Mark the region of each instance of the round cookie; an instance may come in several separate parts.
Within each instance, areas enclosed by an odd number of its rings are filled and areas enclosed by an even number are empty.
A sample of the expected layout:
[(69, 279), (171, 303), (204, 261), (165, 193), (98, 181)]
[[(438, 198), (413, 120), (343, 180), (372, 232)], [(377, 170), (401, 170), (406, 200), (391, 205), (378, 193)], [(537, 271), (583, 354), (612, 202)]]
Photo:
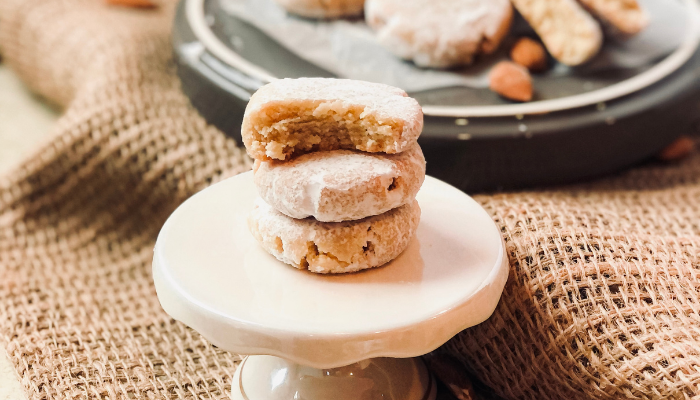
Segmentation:
[(369, 26), (376, 31), (378, 41), (386, 48), (401, 58), (411, 60), (417, 65), (423, 67), (444, 68), (472, 63), (474, 55), (495, 51), (510, 28), (513, 13), (510, 0), (367, 0), (365, 6), (365, 18)]
[(415, 143), (412, 147), (402, 153), (391, 155), (343, 150), (305, 154), (288, 162), (264, 162), (256, 161), (254, 168), (254, 176), (259, 195), (274, 208), (284, 214), (297, 219), (312, 217), (319, 221), (332, 222), (361, 219), (366, 217), (380, 214), (408, 203), (414, 199), (424, 180), (426, 163), (419, 145)]
[(317, 273), (338, 273), (353, 272), (383, 265), (395, 258), (403, 252), (414, 235), (420, 221), (420, 208), (416, 199), (411, 203), (379, 215), (355, 221), (337, 222), (320, 222), (310, 218), (300, 220), (291, 218), (277, 211), (259, 198), (247, 221), (251, 232), (264, 249), (281, 261), (300, 269), (305, 269)]
[(343, 149), (370, 152), (399, 153), (405, 150), (416, 141), (423, 128), (423, 115), (421, 107), (415, 99), (408, 97), (405, 91), (387, 85), (353, 80), (325, 78), (278, 79), (260, 88), (251, 98), (246, 108), (241, 129), (242, 139), (250, 157), (261, 160), (288, 160), (305, 153)]
[(291, 13), (310, 18), (326, 19), (360, 15), (363, 11), (364, 4), (364, 0), (276, 0), (277, 3)]

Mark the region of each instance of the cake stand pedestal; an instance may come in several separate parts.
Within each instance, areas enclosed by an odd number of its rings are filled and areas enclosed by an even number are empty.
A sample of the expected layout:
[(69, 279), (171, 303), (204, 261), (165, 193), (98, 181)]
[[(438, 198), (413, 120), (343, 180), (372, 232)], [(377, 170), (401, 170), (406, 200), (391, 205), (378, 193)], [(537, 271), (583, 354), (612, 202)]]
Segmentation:
[(357, 273), (337, 275), (319, 275), (295, 269), (280, 262), (263, 250), (248, 231), (246, 219), (257, 195), (250, 171), (213, 185), (190, 198), (171, 215), (160, 232), (154, 251), (153, 276), (159, 299), (166, 313), (196, 330), (217, 347), (240, 354), (250, 354), (236, 371), (232, 384), (232, 398), (236, 400), (374, 400), (423, 400), (435, 398), (435, 384), (419, 356), (437, 348), (461, 330), (480, 323), (491, 315), (500, 297), (508, 275), (508, 265), (499, 231), (487, 213), (471, 198), (444, 182), (428, 177), (417, 197), (422, 210), (421, 221), (414, 239), (399, 257), (385, 266)]

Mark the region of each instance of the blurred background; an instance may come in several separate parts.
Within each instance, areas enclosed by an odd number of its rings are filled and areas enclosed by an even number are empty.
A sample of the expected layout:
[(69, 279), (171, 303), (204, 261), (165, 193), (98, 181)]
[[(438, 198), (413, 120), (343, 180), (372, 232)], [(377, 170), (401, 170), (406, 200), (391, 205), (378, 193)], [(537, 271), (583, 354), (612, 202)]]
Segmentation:
[(32, 93), (28, 89), (8, 66), (4, 65), (0, 58), (0, 173), (5, 173), (18, 164), (35, 150), (52, 128), (59, 115), (59, 111), (52, 108)]

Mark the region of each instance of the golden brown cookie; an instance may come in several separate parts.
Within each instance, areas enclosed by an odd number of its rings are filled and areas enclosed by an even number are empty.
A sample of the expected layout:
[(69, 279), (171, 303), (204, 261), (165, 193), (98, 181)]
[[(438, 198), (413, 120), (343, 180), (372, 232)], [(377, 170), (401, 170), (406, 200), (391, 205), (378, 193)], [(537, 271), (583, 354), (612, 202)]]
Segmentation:
[(312, 218), (302, 219), (293, 219), (277, 211), (259, 198), (248, 220), (250, 231), (264, 249), (281, 261), (300, 269), (305, 269), (317, 273), (338, 273), (353, 272), (383, 265), (394, 259), (403, 252), (414, 235), (420, 221), (420, 208), (417, 201), (408, 204), (379, 215), (355, 221), (337, 222), (320, 222)]

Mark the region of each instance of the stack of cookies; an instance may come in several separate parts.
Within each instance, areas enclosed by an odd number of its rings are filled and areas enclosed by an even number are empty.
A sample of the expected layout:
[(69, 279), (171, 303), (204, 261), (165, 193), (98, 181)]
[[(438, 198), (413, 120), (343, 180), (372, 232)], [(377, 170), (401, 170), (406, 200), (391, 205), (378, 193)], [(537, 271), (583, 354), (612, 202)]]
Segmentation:
[(422, 129), (423, 117), (421, 107), (402, 90), (385, 85), (349, 80), (314, 78), (277, 80), (259, 89), (252, 97), (247, 106), (242, 126), (242, 136), (249, 155), (255, 159), (254, 179), (260, 196), (249, 218), (250, 231), (263, 247), (278, 259), (297, 268), (319, 273), (337, 273), (352, 272), (380, 266), (394, 259), (405, 249), (416, 231), (420, 217), (420, 209), (415, 197), (425, 178), (425, 160), (417, 141)]

